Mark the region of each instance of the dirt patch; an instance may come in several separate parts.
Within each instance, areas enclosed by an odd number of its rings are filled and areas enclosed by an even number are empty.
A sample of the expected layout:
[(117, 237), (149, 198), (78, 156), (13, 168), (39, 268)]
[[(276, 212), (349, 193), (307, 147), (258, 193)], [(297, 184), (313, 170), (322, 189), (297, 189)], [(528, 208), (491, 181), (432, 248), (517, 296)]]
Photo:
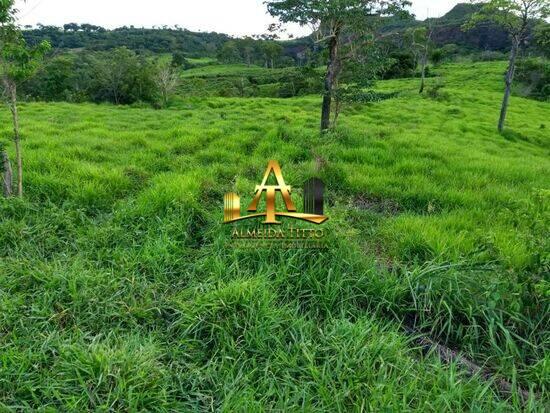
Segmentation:
[(366, 210), (377, 213), (387, 215), (395, 215), (399, 214), (402, 210), (401, 206), (395, 201), (390, 199), (387, 199), (371, 195), (364, 194), (358, 196), (354, 199), (353, 204), (357, 209), (362, 210)]

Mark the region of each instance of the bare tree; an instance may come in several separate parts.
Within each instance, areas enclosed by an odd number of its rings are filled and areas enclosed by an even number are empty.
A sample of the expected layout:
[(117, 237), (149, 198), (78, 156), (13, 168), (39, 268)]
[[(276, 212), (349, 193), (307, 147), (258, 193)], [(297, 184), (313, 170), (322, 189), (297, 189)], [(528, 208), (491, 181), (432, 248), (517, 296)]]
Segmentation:
[(415, 28), (410, 30), (411, 42), (411, 48), (415, 57), (416, 65), (420, 64), (421, 81), (419, 93), (423, 93), (425, 87), (426, 71), (433, 33), (433, 26), (431, 20), (429, 19), (426, 27)]
[(160, 95), (162, 106), (165, 107), (167, 106), (170, 98), (176, 90), (180, 82), (179, 73), (172, 66), (168, 65), (163, 65), (158, 68), (155, 76), (154, 81)]
[(508, 32), (512, 41), (512, 46), (510, 54), (508, 68), (505, 77), (505, 89), (498, 126), (499, 133), (503, 131), (505, 123), (516, 67), (516, 62), (520, 48), (527, 40), (530, 30), (530, 21), (537, 19), (542, 19), (547, 18), (550, 14), (550, 0), (490, 0), (484, 4), (483, 8), (477, 13), (473, 15), (469, 23), (465, 25), (466, 30), (482, 22), (491, 21), (505, 28)]
[(19, 126), (19, 116), (17, 102), (17, 84), (32, 76), (38, 67), (39, 63), (44, 55), (50, 48), (50, 44), (44, 41), (34, 48), (28, 48), (19, 28), (15, 24), (15, 12), (12, 0), (5, 0), (0, 5), (0, 85), (2, 89), (2, 96), (10, 110), (12, 117), (17, 169), (17, 193), (19, 197), (23, 197), (23, 166), (21, 146), (21, 138)]

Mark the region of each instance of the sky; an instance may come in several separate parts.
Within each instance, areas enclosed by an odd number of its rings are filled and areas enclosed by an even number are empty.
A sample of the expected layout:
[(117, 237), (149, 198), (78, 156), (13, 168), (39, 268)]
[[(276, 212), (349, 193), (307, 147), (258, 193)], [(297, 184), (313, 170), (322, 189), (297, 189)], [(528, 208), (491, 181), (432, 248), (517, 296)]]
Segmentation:
[[(265, 33), (268, 25), (275, 21), (267, 14), (264, 0), (94, 0), (17, 0), (16, 4), (19, 11), (19, 20), (22, 25), (33, 25), (40, 24), (61, 26), (66, 23), (88, 23), (108, 28), (124, 26), (149, 27), (166, 25), (182, 27), (194, 31), (214, 31), (235, 36), (251, 35)], [(461, 1), (445, 0), (413, 0), (412, 10), (420, 20), (428, 17), (440, 17)], [(308, 30), (295, 25), (288, 27), (287, 32), (297, 36), (308, 34)]]

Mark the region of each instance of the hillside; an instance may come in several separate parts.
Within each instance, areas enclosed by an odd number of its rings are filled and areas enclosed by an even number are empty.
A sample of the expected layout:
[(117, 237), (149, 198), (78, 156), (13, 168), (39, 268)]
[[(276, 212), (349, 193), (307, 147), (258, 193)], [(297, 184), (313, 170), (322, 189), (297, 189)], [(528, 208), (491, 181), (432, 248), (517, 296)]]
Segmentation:
[[(433, 36), (433, 40), (436, 45), (440, 47), (450, 44), (454, 44), (465, 50), (462, 51), (484, 51), (488, 50), (497, 51), (509, 51), (511, 43), (507, 33), (500, 27), (489, 23), (479, 25), (471, 30), (464, 30), (463, 26), (469, 19), (472, 14), (480, 10), (480, 4), (460, 3), (453, 7), (450, 11), (440, 18), (433, 18), (429, 19), (434, 31)], [(427, 24), (428, 21), (410, 20), (403, 20), (401, 21), (394, 21), (386, 26), (382, 31), (401, 33), (408, 28)]]
[[(512, 398), (499, 393), (492, 382), (468, 376), (461, 366), (444, 364), (434, 353), (424, 354), (402, 327), (404, 323), (486, 367), (496, 382), (503, 378), (532, 392), (527, 408), (542, 412), (548, 397), (548, 289), (550, 137), (548, 103), (513, 97), (505, 136), (495, 130), (502, 90), (503, 63), (445, 64), (429, 82), (426, 96), (418, 95), (418, 79), (387, 80), (376, 85), (382, 91), (399, 91), (399, 96), (377, 103), (346, 107), (337, 132), (318, 136), (319, 96), (285, 99), (181, 98), (173, 108), (164, 110), (125, 106), (58, 103), (23, 103), (20, 110), (26, 168), (26, 199), (0, 200), (0, 275), (1, 331), (0, 407), (13, 410), (106, 411), (349, 411), (359, 407), (366, 411), (524, 411), (516, 386)], [(249, 198), (269, 159), (279, 160), (288, 183), (294, 185), (316, 175), (326, 182), (329, 248), (317, 251), (278, 248), (233, 249), (230, 226), (223, 225), (223, 195), (232, 190)], [(8, 110), (0, 111), (0, 135), (10, 134)]]
[[(62, 27), (42, 26), (32, 29), (27, 28), (24, 32), (25, 39), (31, 44), (36, 44), (42, 40), (48, 40), (55, 49), (75, 49), (106, 50), (124, 46), (136, 51), (147, 51), (155, 53), (167, 53), (182, 52), (190, 56), (200, 57), (205, 56), (215, 56), (225, 42), (231, 39), (229, 35), (214, 33), (193, 32), (184, 29), (164, 28), (151, 29), (131, 27), (123, 27), (112, 30), (107, 30), (101, 27), (88, 24), (79, 25), (71, 23)], [(489, 50), (508, 51), (511, 43), (505, 31), (495, 25), (487, 24), (468, 31), (463, 31), (462, 26), (474, 12), (480, 8), (478, 4), (460, 3), (441, 18), (431, 19), (435, 28), (434, 40), (437, 45), (454, 44), (471, 51)], [(308, 38), (280, 42), (284, 49), (284, 55), (300, 60), (305, 50), (312, 49), (312, 41)], [(381, 30), (385, 32), (399, 32), (409, 27), (420, 25), (425, 22), (414, 20), (401, 20), (391, 19)]]
[(73, 23), (64, 25), (64, 27), (48, 26), (41, 26), (37, 28), (24, 30), (23, 34), (29, 44), (36, 44), (43, 40), (48, 40), (54, 49), (73, 49), (106, 50), (124, 46), (136, 51), (147, 51), (155, 53), (163, 53), (180, 51), (192, 56), (202, 57), (207, 56), (215, 56), (216, 51), (231, 37), (224, 34), (201, 32), (194, 32), (184, 29), (163, 28), (158, 29), (123, 27), (112, 30), (107, 30), (101, 27), (87, 24), (79, 25)]

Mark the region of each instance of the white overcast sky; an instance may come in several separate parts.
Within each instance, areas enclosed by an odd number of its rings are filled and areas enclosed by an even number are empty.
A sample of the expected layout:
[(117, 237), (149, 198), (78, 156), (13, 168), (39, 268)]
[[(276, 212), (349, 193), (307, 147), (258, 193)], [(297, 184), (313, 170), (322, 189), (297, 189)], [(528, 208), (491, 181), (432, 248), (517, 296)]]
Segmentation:
[[(262, 0), (95, 0), (16, 0), (21, 25), (34, 25), (38, 23), (61, 26), (66, 23), (88, 23), (110, 28), (125, 26), (148, 27), (165, 25), (172, 26), (176, 25), (194, 31), (214, 31), (239, 36), (265, 33), (267, 26), (274, 21), (266, 13), (266, 8)], [(428, 17), (440, 17), (461, 1), (445, 0), (413, 0), (412, 10), (420, 20)], [(289, 26), (289, 32), (298, 35), (307, 34), (309, 30)]]

